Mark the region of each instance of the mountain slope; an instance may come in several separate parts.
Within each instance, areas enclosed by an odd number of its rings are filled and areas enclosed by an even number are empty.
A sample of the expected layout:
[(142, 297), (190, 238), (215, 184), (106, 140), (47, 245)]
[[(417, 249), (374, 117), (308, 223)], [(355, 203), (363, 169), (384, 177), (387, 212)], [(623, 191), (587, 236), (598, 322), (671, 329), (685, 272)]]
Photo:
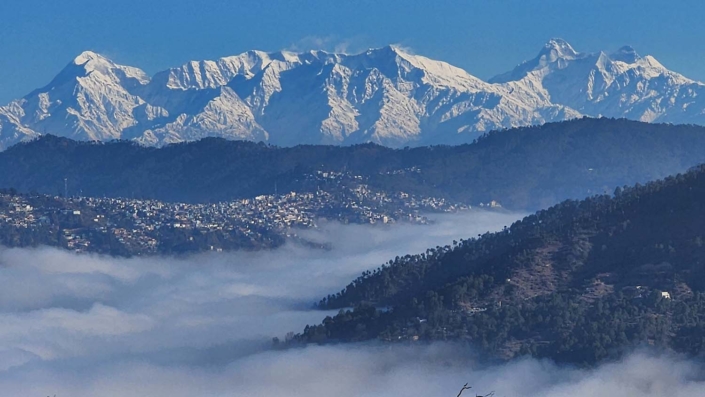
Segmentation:
[(337, 316), (326, 318), (321, 325), (308, 327), (298, 339), (303, 342), (352, 341), (379, 338), (386, 341), (427, 339), (465, 339), (486, 351), (503, 358), (527, 354), (578, 363), (592, 364), (645, 343), (690, 354), (700, 354), (705, 346), (701, 337), (705, 331), (705, 221), (705, 166), (688, 172), (645, 185), (616, 190), (614, 198), (607, 195), (592, 197), (583, 201), (568, 201), (525, 218), (501, 232), (461, 241), (448, 246), (432, 248), (421, 254), (395, 258), (374, 271), (365, 272), (338, 294), (330, 295), (320, 303), (323, 308), (332, 309), (356, 306), (354, 311), (341, 311)]
[(474, 144), (412, 148), (396, 150), (370, 144), (343, 147), (306, 145), (282, 148), (249, 142), (206, 139), (197, 142), (168, 145), (160, 149), (143, 147), (130, 142), (88, 143), (47, 136), (32, 142), (17, 145), (0, 154), (0, 186), (17, 188), (21, 191), (54, 194), (63, 192), (66, 177), (71, 195), (80, 192), (87, 196), (132, 197), (187, 202), (214, 202), (274, 193), (276, 185), (279, 191), (315, 191), (321, 184), (309, 177), (320, 172), (345, 173), (361, 177), (366, 184), (384, 191), (438, 197), (474, 205), (497, 200), (505, 207), (524, 210), (544, 208), (567, 198), (581, 198), (626, 184), (641, 183), (685, 170), (705, 161), (705, 128), (694, 126), (671, 126), (620, 120), (585, 119), (487, 133)]
[(553, 103), (559, 103), (588, 116), (621, 117), (648, 122), (659, 122), (705, 124), (705, 84), (694, 81), (669, 70), (651, 56), (640, 57), (633, 48), (626, 46), (611, 54), (601, 52), (592, 54), (576, 52), (566, 41), (558, 39), (550, 40), (537, 57), (518, 66), (513, 71), (490, 79), (491, 83), (506, 83), (511, 82), (532, 87), (536, 91), (545, 93)]
[(133, 88), (147, 83), (148, 77), (139, 69), (118, 65), (100, 55), (90, 52), (83, 52), (46, 86), (31, 93), (24, 98), (14, 102), (3, 110), (14, 115), (16, 119), (12, 124), (29, 129), (39, 134), (53, 133), (81, 140), (107, 140), (120, 138), (123, 131), (137, 123), (132, 112), (145, 101), (129, 92)]
[(705, 85), (668, 70), (651, 56), (641, 57), (629, 46), (612, 53), (579, 53), (563, 40), (553, 39), (531, 60), (506, 73), (485, 82), (456, 67), (390, 46), (351, 55), (314, 51), (300, 53), (252, 51), (216, 60), (195, 61), (158, 73), (151, 78), (137, 68), (119, 65), (89, 50), (77, 56), (51, 83), (0, 109), (0, 150), (45, 133), (82, 140), (130, 139), (145, 145), (157, 146), (209, 137), (262, 141), (285, 146), (300, 144), (352, 144), (370, 142), (391, 146), (469, 143), (486, 131), (578, 118), (585, 115), (625, 118), (650, 122), (705, 124)]

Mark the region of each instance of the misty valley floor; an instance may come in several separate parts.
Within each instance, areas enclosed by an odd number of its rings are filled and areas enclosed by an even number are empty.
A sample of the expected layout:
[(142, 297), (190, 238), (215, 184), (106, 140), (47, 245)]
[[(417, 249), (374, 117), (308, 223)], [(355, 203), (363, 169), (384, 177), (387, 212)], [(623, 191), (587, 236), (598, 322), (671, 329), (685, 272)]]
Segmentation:
[(11, 396), (120, 396), (133, 395), (166, 396), (240, 395), (343, 396), (377, 395), (452, 396), (467, 381), (477, 393), (495, 391), (497, 396), (700, 396), (705, 385), (702, 365), (684, 359), (636, 352), (623, 361), (588, 370), (560, 367), (546, 361), (523, 359), (501, 365), (481, 366), (473, 349), (444, 343), (427, 344), (381, 345), (374, 343), (351, 345), (317, 346), (271, 351), (271, 338), (302, 330), (305, 325), (319, 323), (329, 312), (310, 310), (312, 303), (326, 294), (335, 291), (361, 273), (403, 253), (416, 252), (457, 239), (499, 229), (519, 218), (521, 214), (478, 212), (439, 216), (433, 225), (378, 227), (329, 223), (321, 230), (310, 232), (310, 239), (330, 241), (332, 251), (313, 250), (288, 245), (273, 251), (208, 254), (178, 259), (163, 257), (125, 259), (93, 255), (79, 255), (51, 248), (0, 250), (0, 394)]

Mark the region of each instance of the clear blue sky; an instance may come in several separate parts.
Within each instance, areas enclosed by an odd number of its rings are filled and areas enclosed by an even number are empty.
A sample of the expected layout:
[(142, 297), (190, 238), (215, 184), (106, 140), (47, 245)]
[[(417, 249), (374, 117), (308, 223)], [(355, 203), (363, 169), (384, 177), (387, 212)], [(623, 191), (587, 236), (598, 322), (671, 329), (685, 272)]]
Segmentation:
[(582, 51), (613, 50), (625, 44), (633, 45), (639, 53), (653, 55), (668, 67), (696, 79), (705, 80), (705, 0), (656, 1), (582, 0), (346, 0), (247, 0), (118, 0), (1, 0), (0, 5), (0, 103), (5, 103), (45, 84), (81, 51), (88, 49), (105, 54), (117, 62), (140, 67), (150, 74), (192, 59), (212, 59), (253, 49), (272, 50), (320, 47), (327, 49), (343, 48), (353, 51), (390, 44), (399, 44), (412, 48), (416, 53), (449, 62), (485, 79), (510, 69), (523, 60), (532, 58), (549, 38), (562, 37)]

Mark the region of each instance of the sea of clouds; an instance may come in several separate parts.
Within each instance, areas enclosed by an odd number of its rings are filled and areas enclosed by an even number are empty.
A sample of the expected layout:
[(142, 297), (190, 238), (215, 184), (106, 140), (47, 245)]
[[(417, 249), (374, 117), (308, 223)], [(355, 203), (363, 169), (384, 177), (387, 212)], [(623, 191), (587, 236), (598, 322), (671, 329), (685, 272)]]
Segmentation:
[(271, 349), (271, 339), (319, 322), (329, 313), (312, 310), (311, 305), (323, 296), (338, 291), (364, 270), (372, 269), (394, 257), (502, 228), (522, 215), (477, 211), (436, 217), (436, 223), (428, 226), (372, 226), (325, 224), (320, 230), (307, 232), (310, 239), (331, 244), (331, 250), (312, 249), (290, 244), (274, 251), (201, 254), (185, 258), (152, 257), (130, 259), (72, 253), (51, 248), (23, 249), (0, 248), (0, 396), (53, 396), (62, 397), (129, 396), (173, 397), (186, 396), (455, 396), (466, 381), (473, 386), (468, 396), (493, 391), (499, 396), (704, 396), (703, 369), (699, 364), (678, 358), (636, 353), (621, 362), (608, 364), (590, 371), (557, 366), (549, 362), (527, 359), (490, 367), (480, 365), (471, 350), (448, 344), (390, 346), (374, 343), (299, 348), (281, 351)]

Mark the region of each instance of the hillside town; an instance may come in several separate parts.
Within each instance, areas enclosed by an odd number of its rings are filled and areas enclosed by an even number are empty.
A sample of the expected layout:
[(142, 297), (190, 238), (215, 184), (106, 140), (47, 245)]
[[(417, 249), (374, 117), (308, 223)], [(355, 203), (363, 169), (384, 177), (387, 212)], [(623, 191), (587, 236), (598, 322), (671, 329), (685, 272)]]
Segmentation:
[[(452, 204), (443, 199), (417, 197), (402, 192), (392, 195), (374, 190), (363, 184), (353, 186), (302, 193), (292, 192), (207, 204), (170, 203), (162, 201), (118, 198), (67, 197), (36, 195), (21, 195), (11, 191), (0, 192), (0, 227), (3, 246), (19, 246), (54, 245), (78, 252), (95, 252), (129, 256), (162, 253), (182, 253), (212, 250), (256, 249), (277, 247), (289, 239), (304, 242), (297, 234), (298, 229), (317, 228), (321, 219), (360, 224), (389, 224), (399, 222), (422, 224), (430, 222), (424, 213), (433, 212), (452, 212), (470, 209), (467, 205)], [(316, 177), (329, 179), (339, 177), (333, 173), (322, 173)]]

